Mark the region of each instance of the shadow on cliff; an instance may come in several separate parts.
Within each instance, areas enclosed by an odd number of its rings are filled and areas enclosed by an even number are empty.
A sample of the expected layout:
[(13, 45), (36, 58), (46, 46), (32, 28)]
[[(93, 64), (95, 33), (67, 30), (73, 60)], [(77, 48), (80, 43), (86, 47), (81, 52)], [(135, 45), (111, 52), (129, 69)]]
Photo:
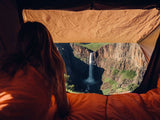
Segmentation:
[[(64, 59), (67, 71), (67, 73), (70, 77), (69, 78), (70, 80), (68, 84), (74, 84), (75, 86), (75, 91), (80, 92), (85, 92), (87, 86), (84, 82), (84, 80), (88, 78), (89, 70), (89, 65), (79, 59), (74, 56), (73, 51), (74, 51), (70, 45), (69, 43), (58, 43), (56, 45), (63, 58)], [(87, 92), (93, 93), (97, 93), (102, 94), (102, 90), (101, 92), (100, 88), (102, 84), (102, 75), (104, 71), (104, 69), (102, 68), (96, 67), (98, 66), (93, 65), (93, 76), (95, 80), (96, 84), (90, 86), (90, 88)]]

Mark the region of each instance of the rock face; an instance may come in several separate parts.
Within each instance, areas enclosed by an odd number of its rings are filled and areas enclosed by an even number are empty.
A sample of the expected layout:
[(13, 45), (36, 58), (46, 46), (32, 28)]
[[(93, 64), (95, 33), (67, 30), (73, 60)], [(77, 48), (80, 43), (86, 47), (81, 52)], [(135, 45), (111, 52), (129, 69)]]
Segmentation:
[(81, 46), (77, 45), (73, 43), (70, 43), (71, 48), (73, 49), (73, 53), (75, 57), (76, 57), (85, 63), (87, 64), (89, 63), (88, 59), (89, 61), (89, 54), (92, 52), (94, 52), (90, 50)]
[(88, 92), (92, 92), (101, 93), (106, 94), (121, 93), (119, 92), (131, 91), (141, 83), (144, 74), (147, 67), (147, 62), (142, 51), (141, 50), (138, 44), (125, 43), (121, 43), (109, 44), (102, 47), (96, 51), (94, 52), (90, 50), (76, 44), (72, 43), (62, 44), (57, 44), (56, 45), (62, 56), (64, 60), (66, 65), (67, 73), (69, 76), (69, 80), (70, 78), (69, 84), (74, 84), (75, 90), (75, 91), (84, 92), (86, 88), (86, 84), (85, 86), (84, 81), (88, 76), (88, 72), (89, 66), (88, 67), (89, 53), (93, 52), (94, 58), (93, 72), (93, 76), (96, 82), (96, 85), (91, 86), (91, 90)]
[(102, 47), (97, 51), (96, 51), (94, 55), (95, 57), (95, 62), (97, 66), (103, 68), (104, 70), (103, 76), (102, 78), (103, 84), (101, 87), (102, 90), (107, 89), (108, 89), (108, 92), (106, 90), (106, 93), (116, 93), (122, 92), (129, 91), (133, 90), (136, 86), (140, 84), (143, 78), (143, 76), (147, 67), (147, 62), (143, 53), (140, 48), (138, 44), (134, 43), (113, 43), (115, 44), (110, 44)]

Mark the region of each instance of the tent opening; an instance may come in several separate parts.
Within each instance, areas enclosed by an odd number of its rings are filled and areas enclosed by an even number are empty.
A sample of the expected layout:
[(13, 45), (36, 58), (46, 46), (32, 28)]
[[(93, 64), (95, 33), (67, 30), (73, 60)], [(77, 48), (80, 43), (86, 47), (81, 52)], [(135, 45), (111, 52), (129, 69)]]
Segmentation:
[[(67, 79), (66, 85), (68, 92), (90, 92), (104, 94), (110, 94), (128, 92), (134, 91), (134, 89), (138, 87), (143, 80), (143, 76), (145, 72), (157, 39), (159, 35), (160, 29), (159, 25), (160, 23), (160, 12), (156, 9), (144, 10), (140, 9), (110, 10), (92, 10), (76, 11), (54, 10), (36, 10), (24, 9), (22, 13), (24, 22), (31, 21), (35, 21), (43, 23), (49, 30), (57, 47), (63, 58), (65, 62), (67, 71), (66, 79)], [(90, 62), (90, 57), (92, 53), (92, 62)]]

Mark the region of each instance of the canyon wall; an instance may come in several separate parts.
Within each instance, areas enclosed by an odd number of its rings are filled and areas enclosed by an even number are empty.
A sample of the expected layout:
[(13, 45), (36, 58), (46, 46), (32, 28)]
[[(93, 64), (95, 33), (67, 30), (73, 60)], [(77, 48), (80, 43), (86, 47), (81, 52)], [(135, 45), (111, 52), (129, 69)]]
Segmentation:
[(109, 93), (117, 93), (131, 91), (137, 87), (141, 82), (143, 78), (143, 76), (146, 70), (148, 64), (142, 51), (138, 44), (134, 43), (116, 43), (112, 44), (109, 44), (102, 47), (97, 51), (94, 53), (95, 61), (96, 66), (100, 67), (104, 69), (103, 77), (102, 78), (103, 84), (101, 87), (102, 90), (105, 90), (106, 94)]

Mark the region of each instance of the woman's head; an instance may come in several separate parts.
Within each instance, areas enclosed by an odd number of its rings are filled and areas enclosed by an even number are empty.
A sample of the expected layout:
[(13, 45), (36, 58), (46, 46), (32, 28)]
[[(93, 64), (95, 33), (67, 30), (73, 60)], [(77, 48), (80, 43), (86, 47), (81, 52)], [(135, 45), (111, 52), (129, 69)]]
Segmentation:
[(47, 30), (45, 26), (40, 23), (36, 22), (28, 22), (23, 24), (19, 32), (17, 46), (17, 53), (24, 55), (25, 58), (31, 62), (32, 60), (37, 62), (36, 63), (36, 64), (40, 64), (39, 62), (41, 61), (42, 63), (42, 58), (40, 58), (44, 56), (48, 58), (51, 51), (55, 51), (56, 54), (58, 54), (58, 52), (55, 48), (55, 47), (52, 43), (52, 39), (50, 34), (48, 30)]
[[(57, 105), (58, 110), (57, 111), (61, 117), (63, 117), (67, 115), (69, 109), (67, 101), (65, 86), (65, 81), (64, 77), (65, 71), (65, 66), (64, 62), (55, 45), (52, 40), (52, 38), (49, 32), (46, 27), (42, 24), (37, 22), (29, 22), (22, 24), (20, 31), (19, 30), (18, 41), (16, 47), (16, 54), (11, 56), (9, 60), (13, 65), (14, 70), (13, 68), (10, 73), (15, 73), (19, 68), (23, 68), (25, 65), (29, 64), (36, 68), (36, 69), (40, 71), (47, 81), (51, 86), (50, 86), (52, 94), (54, 94)], [(10, 66), (8, 66), (9, 71), (10, 70)], [(6, 69), (6, 65), (4, 68)], [(8, 64), (7, 61), (6, 64)]]

